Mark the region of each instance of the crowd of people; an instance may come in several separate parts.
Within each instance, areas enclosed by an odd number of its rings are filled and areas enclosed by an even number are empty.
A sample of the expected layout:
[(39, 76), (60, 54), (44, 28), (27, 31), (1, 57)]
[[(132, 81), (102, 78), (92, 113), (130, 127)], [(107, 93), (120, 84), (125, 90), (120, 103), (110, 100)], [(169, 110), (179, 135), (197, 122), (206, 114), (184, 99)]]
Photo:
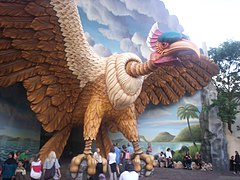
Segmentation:
[[(7, 159), (3, 162), (0, 162), (0, 173), (2, 177), (2, 180), (9, 180), (13, 179), (20, 180), (29, 180), (28, 176), (33, 180), (44, 179), (48, 179), (50, 178), (56, 180), (61, 179), (60, 165), (54, 151), (51, 151), (46, 159), (43, 164), (39, 158), (39, 154), (37, 154), (31, 158), (29, 156), (29, 151), (25, 150), (24, 152), (10, 152)], [(119, 149), (117, 142), (110, 150), (107, 157), (108, 163), (108, 175), (110, 180), (138, 180), (139, 176), (137, 172), (134, 171), (134, 167), (131, 161), (134, 151), (133, 147), (129, 143), (127, 146), (123, 145)], [(158, 161), (159, 167), (174, 168), (173, 156), (172, 152), (174, 152), (168, 147), (165, 152), (160, 152), (158, 155)], [(96, 168), (96, 174), (90, 178), (92, 179), (97, 180), (106, 180), (106, 175), (103, 171), (102, 157), (99, 148), (97, 148), (93, 155), (97, 163)], [(197, 152), (193, 159), (189, 152), (185, 152), (187, 153), (183, 156), (182, 163), (184, 167), (189, 170), (192, 170), (192, 163), (193, 161), (200, 170), (202, 166), (202, 161), (201, 154)], [(235, 150), (235, 156), (230, 157), (230, 171), (233, 171), (235, 174), (240, 173), (240, 158), (239, 153)], [(152, 154), (152, 148), (149, 142), (145, 154)]]
[[(138, 178), (138, 173), (134, 171), (134, 167), (131, 161), (131, 157), (134, 152), (133, 148), (130, 144), (124, 145), (120, 148), (116, 142), (111, 148), (107, 158), (108, 162), (108, 166), (109, 178), (111, 180), (118, 180), (116, 179), (123, 180), (137, 180)], [(99, 148), (96, 148), (96, 150), (93, 155), (93, 156), (97, 162), (96, 170), (96, 174), (90, 179), (100, 180), (103, 180), (107, 178), (103, 172), (103, 170), (102, 159)]]
[[(182, 163), (185, 169), (192, 170), (192, 162), (194, 162), (198, 170), (202, 168), (202, 161), (201, 154), (198, 152), (196, 152), (194, 159), (192, 157), (189, 152), (186, 152), (182, 159)], [(168, 147), (165, 153), (161, 151), (158, 156), (158, 161), (159, 167), (174, 168), (174, 165), (172, 152), (173, 151), (169, 148)]]
[(50, 152), (47, 158), (44, 162), (43, 165), (39, 158), (39, 154), (37, 154), (30, 158), (29, 155), (29, 150), (25, 150), (24, 152), (17, 151), (16, 153), (12, 152), (9, 152), (7, 159), (3, 162), (1, 162), (0, 166), (1, 170), (0, 173), (2, 177), (2, 180), (10, 180), (14, 179), (19, 180), (27, 180), (32, 179), (30, 180), (48, 179), (52, 179), (57, 180), (61, 178), (60, 166), (57, 158), (56, 157), (56, 153), (53, 151)]

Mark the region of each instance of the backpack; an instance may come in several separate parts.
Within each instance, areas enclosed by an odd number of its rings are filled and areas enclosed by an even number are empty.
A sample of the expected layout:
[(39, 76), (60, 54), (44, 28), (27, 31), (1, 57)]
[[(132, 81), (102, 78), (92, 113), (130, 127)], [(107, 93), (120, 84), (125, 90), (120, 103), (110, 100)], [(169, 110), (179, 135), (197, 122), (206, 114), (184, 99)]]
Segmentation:
[(53, 165), (50, 169), (46, 169), (44, 176), (44, 178), (45, 180), (52, 179), (54, 177), (55, 173), (55, 161)]

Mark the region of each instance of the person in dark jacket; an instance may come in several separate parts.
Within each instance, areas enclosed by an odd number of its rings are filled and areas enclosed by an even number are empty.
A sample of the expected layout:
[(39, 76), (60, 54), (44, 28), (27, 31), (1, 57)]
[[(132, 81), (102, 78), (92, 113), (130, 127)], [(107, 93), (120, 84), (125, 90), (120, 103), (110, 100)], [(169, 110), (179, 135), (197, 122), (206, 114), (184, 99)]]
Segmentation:
[(10, 152), (8, 155), (8, 159), (4, 162), (3, 166), (2, 179), (5, 180), (11, 180), (14, 175), (15, 175), (15, 171), (17, 167), (17, 163), (15, 159), (14, 158), (14, 152)]
[(235, 159), (234, 160), (236, 164), (235, 165), (235, 174), (240, 173), (240, 157), (238, 151), (235, 151)]
[(230, 171), (234, 171), (235, 173), (235, 163), (236, 165), (234, 158), (234, 156), (231, 156), (230, 161), (229, 159)]

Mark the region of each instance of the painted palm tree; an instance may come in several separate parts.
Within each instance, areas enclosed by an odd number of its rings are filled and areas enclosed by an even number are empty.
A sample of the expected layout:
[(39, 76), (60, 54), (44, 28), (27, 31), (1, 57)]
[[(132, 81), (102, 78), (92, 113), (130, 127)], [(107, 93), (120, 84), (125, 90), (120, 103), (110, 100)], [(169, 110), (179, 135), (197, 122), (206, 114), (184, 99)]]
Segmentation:
[(191, 104), (185, 104), (185, 106), (182, 105), (178, 107), (177, 115), (180, 119), (181, 120), (185, 120), (186, 118), (188, 126), (191, 138), (192, 138), (193, 143), (196, 148), (197, 146), (194, 139), (190, 125), (190, 118), (198, 118), (200, 113), (200, 112), (197, 107)]

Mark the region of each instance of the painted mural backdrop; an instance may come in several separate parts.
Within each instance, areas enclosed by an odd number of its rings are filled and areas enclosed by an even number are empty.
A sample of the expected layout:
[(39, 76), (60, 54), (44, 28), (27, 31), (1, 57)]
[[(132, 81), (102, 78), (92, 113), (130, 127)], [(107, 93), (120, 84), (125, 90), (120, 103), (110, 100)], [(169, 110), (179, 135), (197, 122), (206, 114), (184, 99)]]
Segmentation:
[(26, 98), (26, 94), (25, 90), (21, 84), (17, 84), (8, 88), (0, 88), (0, 147), (0, 159), (4, 161), (7, 157), (7, 154), (12, 151), (16, 152), (17, 151), (23, 151), (27, 149), (30, 151), (30, 155), (39, 152), (41, 126), (37, 120), (34, 113), (30, 109), (29, 103)]
[[(95, 52), (102, 56), (108, 56), (117, 52), (132, 52), (138, 55), (145, 62), (149, 57), (150, 51), (145, 42), (149, 31), (152, 25), (157, 21), (161, 31), (173, 31), (184, 32), (183, 28), (179, 23), (177, 16), (170, 15), (163, 2), (159, 0), (110, 0), (102, 1), (94, 0), (82, 1), (78, 0), (79, 10), (83, 26), (88, 42), (93, 48)], [(30, 109), (29, 103), (26, 99), (25, 91), (21, 84), (8, 88), (0, 88), (0, 158), (4, 159), (9, 151), (12, 151), (29, 149), (31, 153), (35, 153), (39, 151), (40, 137), (40, 125), (35, 116)], [(169, 147), (175, 150), (184, 145), (191, 145), (191, 142), (187, 136), (187, 122), (183, 120), (179, 120), (176, 115), (177, 109), (180, 104), (189, 103), (196, 105), (201, 109), (200, 100), (200, 93), (190, 98), (186, 97), (176, 104), (165, 106), (157, 106), (149, 105), (146, 112), (141, 115), (138, 123), (140, 143), (143, 149), (145, 149), (148, 141), (152, 143), (154, 153), (164, 150)], [(191, 120), (190, 122), (194, 130), (197, 142), (200, 142), (200, 129), (198, 120)], [(112, 139), (121, 145), (127, 143), (121, 133), (112, 134)]]
[[(122, 52), (132, 52), (136, 54), (145, 62), (149, 57), (150, 51), (146, 44), (146, 40), (150, 29), (155, 22), (158, 22), (161, 32), (172, 31), (184, 32), (183, 28), (179, 23), (177, 16), (173, 15), (170, 15), (163, 2), (159, 0), (151, 0), (147, 1), (141, 0), (119, 0), (95, 1), (97, 0), (82, 1), (78, 0), (79, 11), (87, 39), (89, 43), (93, 48), (95, 52), (102, 56), (108, 56), (115, 53)], [(184, 120), (179, 120), (177, 117), (177, 109), (180, 104), (190, 103), (195, 105), (201, 110), (200, 99), (200, 93), (199, 93), (192, 97), (186, 97), (179, 102), (179, 103), (167, 106), (157, 106), (149, 105), (144, 114), (142, 114), (138, 123), (139, 133), (142, 148), (145, 150), (147, 142), (151, 142), (154, 154), (169, 147), (174, 150), (179, 149), (184, 145), (188, 146), (192, 145), (187, 126), (187, 122)], [(194, 132), (195, 140), (200, 143), (200, 133), (199, 120), (195, 119), (190, 121), (191, 126)], [(120, 145), (128, 143), (120, 133), (112, 134), (112, 140)]]

